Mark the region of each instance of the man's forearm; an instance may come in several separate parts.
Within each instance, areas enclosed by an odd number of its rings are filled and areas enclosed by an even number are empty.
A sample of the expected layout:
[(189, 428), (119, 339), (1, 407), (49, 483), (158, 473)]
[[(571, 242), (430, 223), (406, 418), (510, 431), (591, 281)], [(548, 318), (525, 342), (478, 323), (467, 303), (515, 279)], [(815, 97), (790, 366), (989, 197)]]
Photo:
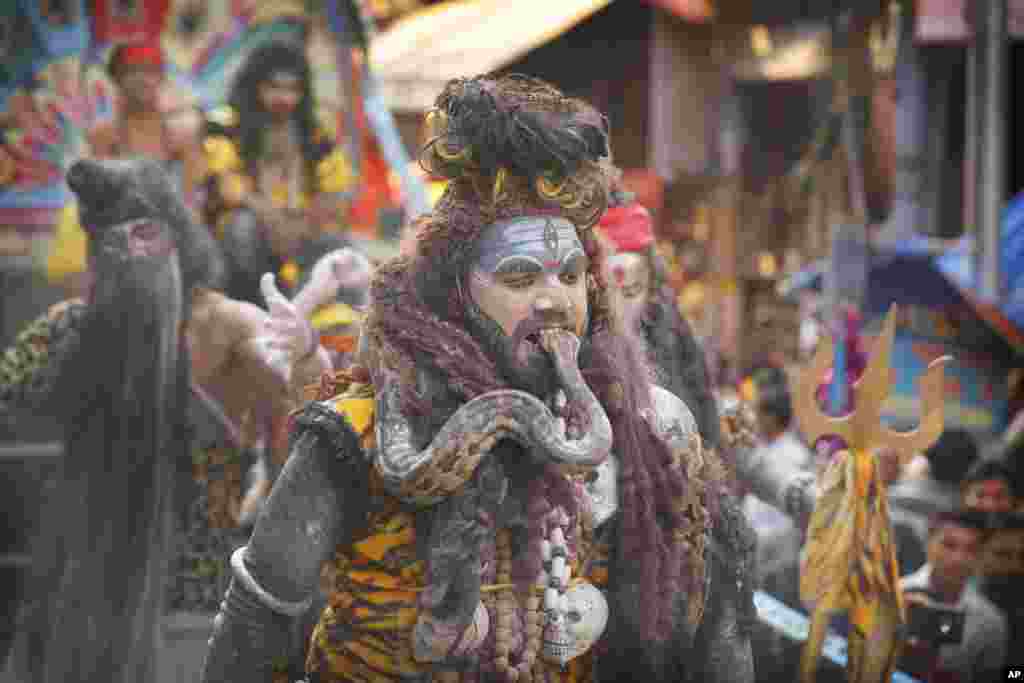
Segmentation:
[(263, 682), (270, 683), (273, 678), (276, 662), (286, 656), (293, 618), (275, 612), (260, 600), (259, 596), (243, 584), (238, 578), (234, 578), (221, 605), (221, 610), (215, 620), (214, 632), (209, 642), (210, 650), (204, 664), (202, 680), (206, 683)]
[(331, 557), (348, 524), (354, 521), (342, 514), (365, 495), (365, 464), (355, 435), (343, 422), (341, 417), (319, 404), (312, 404), (296, 417), (297, 438), (293, 442), (289, 459), (276, 482), (248, 545), (231, 556), (233, 580), (216, 620), (203, 675), (203, 683), (271, 683), (277, 661), (287, 659), (291, 625), (308, 610), (319, 585), (321, 565)]

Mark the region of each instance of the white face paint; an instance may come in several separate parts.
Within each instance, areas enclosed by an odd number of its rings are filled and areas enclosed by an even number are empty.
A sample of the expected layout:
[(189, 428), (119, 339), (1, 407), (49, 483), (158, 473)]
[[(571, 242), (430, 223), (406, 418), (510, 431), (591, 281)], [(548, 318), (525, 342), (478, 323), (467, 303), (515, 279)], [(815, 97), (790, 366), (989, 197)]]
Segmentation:
[(651, 272), (646, 254), (635, 252), (620, 252), (609, 258), (605, 265), (607, 281), (611, 284), (610, 291), (613, 308), (617, 308), (623, 322), (627, 325), (627, 329), (632, 329), (638, 324), (649, 299)]

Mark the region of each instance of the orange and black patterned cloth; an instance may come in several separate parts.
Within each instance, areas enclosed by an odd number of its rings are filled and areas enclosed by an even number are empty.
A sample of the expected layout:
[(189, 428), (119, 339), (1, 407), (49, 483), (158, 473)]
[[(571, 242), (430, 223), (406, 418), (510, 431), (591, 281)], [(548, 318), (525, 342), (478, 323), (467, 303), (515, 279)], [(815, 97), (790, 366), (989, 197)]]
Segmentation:
[[(371, 475), (371, 495), (375, 505), (365, 531), (352, 543), (338, 548), (333, 562), (329, 563), (323, 574), (328, 602), (312, 635), (306, 669), (319, 683), (392, 683), (409, 680), (425, 680), (431, 669), (413, 659), (412, 652), (412, 633), (418, 614), (418, 594), (425, 584), (425, 568), (416, 551), (415, 510), (386, 493), (380, 480)], [(359, 437), (363, 448), (368, 451), (374, 448), (374, 404), (372, 387), (357, 383), (340, 396), (328, 401)], [(584, 683), (591, 680), (592, 652), (573, 660), (564, 671), (551, 666), (547, 679), (553, 683)], [(606, 562), (589, 563), (588, 578), (597, 585), (603, 585), (607, 575)], [(446, 683), (471, 679), (456, 672), (445, 672), (433, 678)], [(472, 680), (487, 680), (486, 676), (472, 676)]]

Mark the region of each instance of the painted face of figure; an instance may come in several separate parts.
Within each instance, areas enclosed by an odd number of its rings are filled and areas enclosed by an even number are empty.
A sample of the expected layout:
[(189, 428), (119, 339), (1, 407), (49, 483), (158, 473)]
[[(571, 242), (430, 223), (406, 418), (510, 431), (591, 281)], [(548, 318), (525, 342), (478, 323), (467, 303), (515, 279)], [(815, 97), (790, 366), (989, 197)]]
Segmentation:
[(466, 277), (467, 293), (485, 320), (471, 320), (471, 326), (493, 328), (472, 330), (489, 345), (507, 379), (517, 387), (544, 396), (554, 379), (549, 356), (540, 345), (538, 332), (547, 326), (568, 329), (582, 339), (588, 323), (587, 278), (588, 259), (573, 224), (563, 217), (520, 217), (493, 224), (486, 229), (477, 248), (477, 256)]
[(619, 313), (624, 323), (631, 328), (635, 328), (639, 323), (649, 299), (650, 284), (652, 275), (649, 260), (645, 254), (638, 252), (622, 252), (616, 254), (607, 260), (607, 271), (606, 280), (612, 285), (610, 290), (612, 305)]
[(927, 548), (927, 558), (932, 567), (933, 580), (954, 589), (959, 589), (975, 571), (982, 547), (982, 536), (978, 530), (953, 524), (943, 524), (931, 533)]
[(267, 80), (260, 84), (259, 89), (260, 100), (265, 109), (277, 119), (284, 120), (290, 117), (298, 106), (302, 98), (302, 83), (298, 75), (287, 72), (276, 72), (271, 74)]
[(144, 65), (124, 65), (118, 73), (117, 84), (120, 92), (126, 101), (134, 110), (157, 110), (160, 92), (164, 79), (164, 70), (158, 66)]
[(1002, 479), (991, 479), (969, 483), (964, 491), (963, 502), (965, 507), (983, 512), (1007, 513), (1013, 510), (1013, 500), (1008, 483)]

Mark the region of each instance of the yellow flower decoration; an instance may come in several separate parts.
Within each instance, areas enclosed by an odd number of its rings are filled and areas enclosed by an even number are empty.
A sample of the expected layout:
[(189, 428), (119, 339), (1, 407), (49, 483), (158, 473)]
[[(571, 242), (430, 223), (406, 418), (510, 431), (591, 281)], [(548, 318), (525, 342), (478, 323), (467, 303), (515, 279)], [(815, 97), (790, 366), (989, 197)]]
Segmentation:
[(297, 284), (300, 273), (299, 268), (294, 260), (289, 260), (281, 267), (278, 274), (282, 281), (292, 288)]
[(317, 175), (319, 190), (325, 193), (340, 193), (349, 191), (356, 181), (352, 167), (342, 149), (337, 148), (317, 164)]
[(242, 203), (245, 196), (251, 191), (249, 179), (239, 173), (232, 172), (221, 176), (219, 183), (220, 192), (225, 202), (231, 205), (238, 205)]
[(235, 145), (230, 139), (224, 136), (211, 136), (203, 142), (208, 170), (212, 173), (219, 174), (240, 169), (242, 164)]
[(753, 404), (757, 402), (758, 394), (756, 385), (753, 378), (748, 377), (741, 383), (739, 392), (742, 400), (748, 403)]
[(438, 202), (445, 192), (447, 185), (447, 181), (434, 181), (429, 183), (428, 188), (428, 195), (430, 203), (432, 207)]

